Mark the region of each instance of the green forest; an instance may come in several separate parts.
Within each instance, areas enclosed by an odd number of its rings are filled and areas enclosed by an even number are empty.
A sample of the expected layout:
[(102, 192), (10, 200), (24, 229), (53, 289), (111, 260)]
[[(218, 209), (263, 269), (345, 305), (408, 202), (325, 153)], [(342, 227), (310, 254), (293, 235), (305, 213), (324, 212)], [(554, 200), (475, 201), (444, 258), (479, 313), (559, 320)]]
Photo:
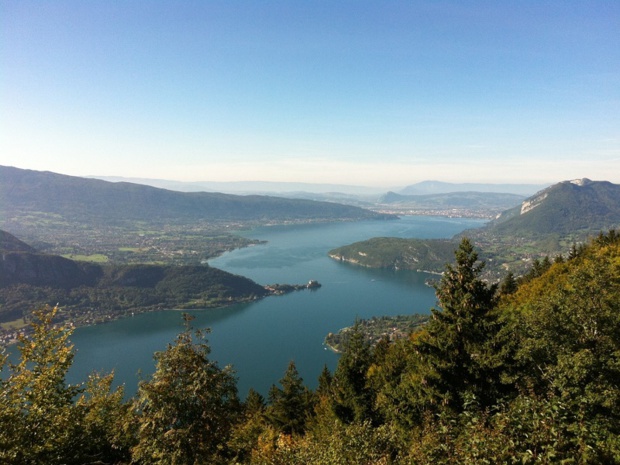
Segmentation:
[(610, 230), (564, 256), (537, 261), (529, 273), (516, 279), (511, 273), (500, 284), (490, 284), (482, 278), (484, 265), (470, 240), (463, 239), (436, 286), (438, 304), (425, 326), (408, 337), (371, 344), (357, 324), (341, 348), (342, 352), (336, 371), (322, 370), (316, 390), (308, 389), (291, 360), (278, 385), (272, 386), (266, 398), (252, 390), (241, 401), (232, 367), (221, 367), (211, 359), (206, 330), (193, 329), (190, 317), (185, 316), (186, 329), (162, 351), (154, 354), (155, 374), (141, 381), (136, 396), (126, 401), (122, 388), (112, 389), (113, 373), (94, 373), (80, 385), (69, 385), (64, 378), (72, 362), (71, 327), (54, 323), (58, 308), (38, 309), (31, 334), (20, 339), (21, 361), (11, 365), (4, 356), (0, 403), (0, 463), (14, 464), (328, 464), (585, 464), (620, 463), (620, 235)]

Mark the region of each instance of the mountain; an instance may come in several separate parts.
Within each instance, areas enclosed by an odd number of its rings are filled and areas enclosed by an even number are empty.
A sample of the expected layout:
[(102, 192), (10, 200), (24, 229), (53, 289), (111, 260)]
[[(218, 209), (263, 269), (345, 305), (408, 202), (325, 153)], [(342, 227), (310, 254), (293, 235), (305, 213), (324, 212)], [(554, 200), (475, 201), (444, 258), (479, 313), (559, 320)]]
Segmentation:
[(255, 181), (240, 181), (228, 182), (206, 181), (179, 181), (159, 179), (112, 176), (86, 176), (91, 178), (114, 182), (127, 182), (146, 185), (183, 192), (217, 192), (244, 195), (253, 194), (263, 194), (276, 195), (284, 197), (304, 193), (308, 195), (337, 193), (347, 195), (355, 196), (359, 195), (363, 196), (374, 195), (384, 192), (382, 188), (374, 187), (348, 185), (317, 183), (283, 182)]
[(463, 216), (470, 216), (493, 217), (505, 210), (521, 203), (525, 196), (515, 194), (488, 192), (459, 192), (419, 195), (404, 195), (389, 191), (377, 200), (379, 204), (399, 210), (412, 210), (418, 212), (435, 212), (448, 213), (452, 211)]
[(234, 275), (209, 266), (123, 265), (103, 265), (75, 261), (55, 255), (40, 253), (4, 231), (0, 231), (0, 309), (0, 321), (17, 320), (41, 305), (60, 303), (64, 311), (78, 321), (86, 314), (95, 319), (108, 318), (121, 315), (129, 311), (142, 311), (153, 308), (203, 308), (259, 298), (269, 294), (265, 288), (245, 277)]
[(460, 192), (485, 192), (506, 193), (527, 196), (531, 195), (548, 186), (547, 185), (527, 184), (496, 184), (474, 183), (449, 183), (437, 181), (424, 181), (403, 188), (396, 193), (403, 195), (419, 195), (436, 194)]
[(332, 258), (364, 266), (418, 270), (423, 269), (436, 272), (442, 271), (446, 262), (446, 247), (455, 250), (461, 237), (466, 236), (473, 240), (477, 247), (483, 250), (490, 276), (498, 276), (510, 270), (517, 274), (521, 273), (530, 266), (533, 260), (544, 255), (566, 254), (574, 243), (586, 242), (587, 238), (609, 230), (620, 229), (620, 186), (604, 181), (582, 179), (562, 182), (549, 187), (522, 201), (520, 205), (503, 212), (493, 221), (483, 227), (466, 231), (456, 236), (447, 244), (442, 242), (413, 239), (376, 238), (341, 247), (329, 252)]
[(609, 182), (601, 181), (597, 182), (586, 179), (561, 182), (545, 189), (530, 197), (517, 206), (504, 212), (486, 228), (494, 235), (524, 235), (537, 236), (550, 234), (571, 235), (620, 227), (620, 186)]
[(272, 221), (353, 220), (388, 217), (383, 215), (356, 207), (327, 202), (317, 202), (300, 199), (289, 199), (258, 195), (242, 196), (227, 194), (199, 192), (179, 192), (137, 184), (123, 182), (115, 183), (94, 179), (81, 178), (48, 172), (34, 171), (2, 166), (0, 170), (0, 215), (4, 218), (35, 212), (57, 215), (69, 221), (75, 221), (83, 223), (104, 222), (108, 224), (143, 221), (149, 224), (190, 223), (201, 221)]

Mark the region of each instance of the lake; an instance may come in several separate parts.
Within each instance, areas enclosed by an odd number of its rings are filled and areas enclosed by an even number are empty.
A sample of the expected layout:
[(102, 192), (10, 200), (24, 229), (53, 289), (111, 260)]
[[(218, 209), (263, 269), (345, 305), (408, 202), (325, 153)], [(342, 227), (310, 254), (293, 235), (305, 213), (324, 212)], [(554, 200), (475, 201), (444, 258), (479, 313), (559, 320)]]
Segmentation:
[[(237, 374), (240, 397), (245, 397), (250, 386), (266, 396), (270, 386), (281, 378), (290, 360), (294, 360), (301, 375), (308, 386), (315, 387), (318, 375), (325, 364), (334, 371), (338, 356), (325, 348), (323, 341), (326, 334), (353, 324), (356, 318), (368, 318), (372, 316), (425, 313), (436, 303), (434, 290), (424, 282), (437, 276), (408, 271), (373, 270), (335, 261), (327, 257), (327, 252), (335, 247), (378, 236), (430, 238), (448, 238), (463, 230), (481, 226), (485, 221), (472, 219), (422, 216), (409, 216), (393, 221), (371, 221), (305, 225), (261, 227), (241, 234), (267, 243), (229, 252), (209, 262), (211, 266), (248, 277), (263, 285), (277, 283), (300, 284), (317, 279), (323, 286), (316, 291), (304, 290), (281, 296), (272, 296), (253, 303), (189, 312), (196, 317), (194, 327), (210, 327), (209, 343), (212, 349), (211, 358), (221, 366), (232, 364)], [(164, 349), (183, 328), (181, 313), (176, 310), (144, 314), (91, 327), (78, 328), (72, 337), (76, 350), (75, 360), (68, 377), (69, 382), (83, 381), (92, 370), (108, 372), (114, 369), (117, 384), (125, 384), (127, 395), (134, 395), (139, 376), (146, 377), (154, 370), (153, 353)]]

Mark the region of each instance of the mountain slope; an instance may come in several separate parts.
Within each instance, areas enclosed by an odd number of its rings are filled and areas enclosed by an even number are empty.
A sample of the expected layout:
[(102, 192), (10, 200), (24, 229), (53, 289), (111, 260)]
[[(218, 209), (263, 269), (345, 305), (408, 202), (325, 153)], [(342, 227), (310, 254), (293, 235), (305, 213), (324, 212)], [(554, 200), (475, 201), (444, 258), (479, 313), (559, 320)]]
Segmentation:
[[(589, 237), (608, 230), (620, 229), (620, 186), (607, 182), (597, 182), (583, 179), (558, 183), (523, 201), (521, 205), (503, 212), (497, 219), (486, 226), (466, 231), (454, 237), (448, 246), (455, 250), (461, 237), (468, 236), (484, 253), (490, 275), (499, 276), (508, 269), (518, 274), (528, 268), (534, 258), (549, 255), (566, 254), (574, 242), (583, 242)], [(446, 262), (446, 243), (420, 240), (397, 240), (393, 238), (376, 238), (336, 249), (330, 252), (332, 258), (365, 266), (409, 269), (416, 270), (421, 268), (432, 271), (442, 271)], [(424, 267), (419, 266), (421, 258), (437, 256), (441, 261), (427, 260)], [(435, 251), (430, 255), (429, 250)]]
[(451, 183), (436, 181), (425, 181), (404, 187), (398, 193), (402, 195), (423, 195), (462, 192), (483, 192), (508, 193), (525, 196), (528, 196), (546, 187), (545, 185), (529, 184), (493, 184), (471, 183)]
[(34, 248), (22, 241), (17, 238), (13, 235), (5, 231), (0, 230), (0, 251), (5, 252), (28, 252), (33, 253), (37, 251)]
[(252, 221), (321, 220), (351, 220), (387, 217), (360, 208), (332, 203), (254, 195), (248, 196), (200, 192), (185, 193), (125, 182), (118, 183), (8, 167), (0, 167), (0, 214), (5, 217), (32, 212), (42, 212), (61, 216), (69, 221), (102, 222), (144, 221), (153, 224), (172, 222), (222, 221)]
[(489, 230), (496, 235), (516, 234), (533, 235), (558, 234), (563, 235), (611, 229), (620, 226), (620, 185), (602, 181), (596, 182), (586, 179), (572, 181), (567, 181), (556, 184), (527, 199), (520, 205), (505, 212), (489, 225)]

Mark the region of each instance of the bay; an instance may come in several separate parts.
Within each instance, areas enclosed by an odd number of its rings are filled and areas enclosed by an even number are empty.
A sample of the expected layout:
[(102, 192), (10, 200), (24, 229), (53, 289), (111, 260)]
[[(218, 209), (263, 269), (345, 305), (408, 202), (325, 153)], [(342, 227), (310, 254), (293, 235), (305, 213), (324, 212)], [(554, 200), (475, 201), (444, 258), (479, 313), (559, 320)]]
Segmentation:
[[(315, 388), (317, 377), (325, 364), (333, 371), (339, 358), (322, 344), (325, 334), (353, 324), (356, 318), (429, 312), (435, 301), (434, 290), (424, 283), (435, 276), (417, 272), (367, 269), (332, 260), (326, 254), (331, 248), (378, 236), (429, 238), (448, 238), (463, 230), (480, 226), (484, 221), (472, 219), (422, 216), (407, 216), (398, 220), (260, 227), (240, 234), (266, 243), (230, 252), (208, 262), (212, 266), (248, 277), (263, 285), (277, 283), (300, 284), (317, 279), (323, 286), (316, 291), (304, 290), (281, 296), (272, 296), (256, 302), (222, 308), (191, 311), (194, 327), (211, 328), (209, 343), (212, 349), (211, 358), (222, 366), (231, 364), (236, 371), (240, 396), (245, 397), (250, 386), (266, 396), (270, 386), (282, 377), (289, 361), (293, 360), (307, 385)], [(67, 380), (73, 383), (81, 382), (93, 371), (108, 372), (114, 370), (116, 384), (124, 384), (127, 396), (134, 395), (139, 379), (147, 377), (154, 369), (153, 353), (166, 348), (183, 328), (181, 312), (171, 310), (138, 315), (96, 326), (78, 328), (71, 338), (77, 352)]]

